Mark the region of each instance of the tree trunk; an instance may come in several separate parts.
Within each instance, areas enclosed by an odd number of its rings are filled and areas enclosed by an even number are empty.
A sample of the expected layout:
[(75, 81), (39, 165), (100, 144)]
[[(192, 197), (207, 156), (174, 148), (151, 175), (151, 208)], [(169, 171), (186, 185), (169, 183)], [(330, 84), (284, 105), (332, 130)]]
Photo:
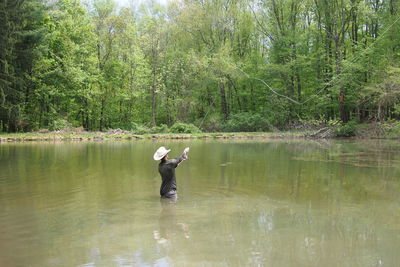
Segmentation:
[[(233, 87), (233, 88), (235, 92), (236, 101), (238, 105), (238, 108), (241, 112), (242, 108), (242, 104), (239, 96), (238, 88), (235, 85), (233, 80), (228, 75), (229, 83), (230, 81), (230, 86)], [(232, 112), (232, 109), (231, 110)]]
[(156, 88), (154, 84), (152, 87), (152, 120), (151, 122), (153, 127), (156, 127)]
[(101, 101), (101, 108), (100, 121), (99, 130), (102, 131), (103, 131), (104, 127), (104, 109), (105, 101), (103, 98)]
[(343, 91), (341, 91), (339, 95), (339, 108), (340, 118), (342, 122), (347, 123), (349, 120), (349, 113), (346, 109), (345, 102), (345, 95)]
[(223, 82), (220, 82), (219, 86), (220, 90), (220, 94), (221, 110), (223, 117), (224, 120), (227, 120), (229, 115), (228, 107), (227, 106), (225, 90), (225, 86)]
[(296, 77), (297, 87), (298, 100), (301, 101), (301, 81), (298, 69), (297, 69), (296, 73)]

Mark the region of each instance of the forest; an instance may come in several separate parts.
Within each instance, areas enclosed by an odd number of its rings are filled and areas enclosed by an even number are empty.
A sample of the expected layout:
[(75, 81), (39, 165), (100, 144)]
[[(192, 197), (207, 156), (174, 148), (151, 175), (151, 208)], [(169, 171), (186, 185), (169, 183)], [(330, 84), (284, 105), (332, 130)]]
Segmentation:
[(191, 125), (204, 131), (266, 131), (286, 128), (299, 123), (312, 122), (334, 123), (395, 121), (400, 118), (400, 0), (172, 0), (165, 2), (150, 1), (132, 2), (127, 6), (121, 6), (113, 0), (0, 0), (0, 132), (26, 132), (44, 129), (56, 130), (68, 127), (80, 127), (89, 131), (103, 131), (110, 129), (134, 130), (143, 127), (160, 131), (179, 123)]

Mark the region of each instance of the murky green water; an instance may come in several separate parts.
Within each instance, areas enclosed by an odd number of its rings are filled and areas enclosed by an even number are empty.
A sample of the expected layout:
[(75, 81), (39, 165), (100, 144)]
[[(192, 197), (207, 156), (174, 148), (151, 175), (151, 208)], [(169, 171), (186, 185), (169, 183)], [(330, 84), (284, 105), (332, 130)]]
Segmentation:
[[(400, 258), (400, 143), (371, 141), (358, 142), (308, 141), (222, 141), (160, 142), (135, 142), (0, 144), (0, 266), (250, 266), (398, 266)], [(191, 148), (190, 159), (177, 167), (178, 197), (178, 202), (161, 202), (158, 195), (160, 183), (156, 162), (152, 160), (153, 153), (161, 144), (173, 149), (170, 155), (175, 156), (189, 144)]]

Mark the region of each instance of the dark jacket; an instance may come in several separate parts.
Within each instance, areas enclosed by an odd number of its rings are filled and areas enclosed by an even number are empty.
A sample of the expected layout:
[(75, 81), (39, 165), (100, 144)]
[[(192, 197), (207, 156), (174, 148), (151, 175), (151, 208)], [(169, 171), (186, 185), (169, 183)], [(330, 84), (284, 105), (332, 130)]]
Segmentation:
[(160, 195), (164, 197), (169, 195), (170, 191), (176, 191), (177, 189), (176, 182), (175, 169), (179, 164), (179, 163), (185, 159), (185, 153), (182, 153), (178, 158), (169, 160), (162, 160), (159, 165), (158, 168), (160, 174), (162, 179), (162, 183), (160, 189)]

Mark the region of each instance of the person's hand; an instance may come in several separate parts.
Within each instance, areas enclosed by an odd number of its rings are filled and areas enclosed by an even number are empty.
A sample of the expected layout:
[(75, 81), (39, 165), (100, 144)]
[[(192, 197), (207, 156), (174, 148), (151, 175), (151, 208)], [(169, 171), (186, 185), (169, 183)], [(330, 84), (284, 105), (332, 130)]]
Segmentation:
[(187, 160), (188, 158), (189, 147), (186, 147), (184, 150), (184, 159)]

